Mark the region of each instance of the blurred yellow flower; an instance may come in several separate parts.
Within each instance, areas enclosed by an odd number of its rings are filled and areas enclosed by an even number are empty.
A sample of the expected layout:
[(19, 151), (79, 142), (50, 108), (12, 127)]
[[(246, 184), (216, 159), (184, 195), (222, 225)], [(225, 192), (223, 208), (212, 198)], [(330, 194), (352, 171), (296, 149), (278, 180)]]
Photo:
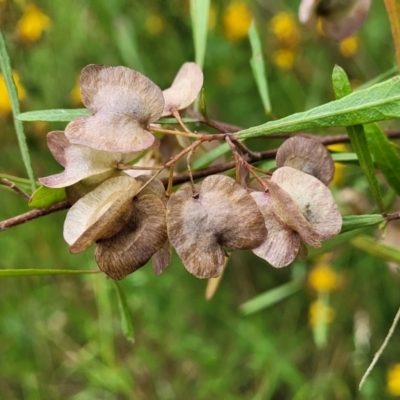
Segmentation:
[[(2, 75), (0, 73), (0, 114), (6, 115), (7, 114), (11, 112), (11, 105), (7, 89), (6, 84)], [(21, 100), (25, 98), (26, 94), (26, 92), (22, 85), (21, 85), (19, 76), (16, 72), (12, 71), (14, 72), (12, 73), (15, 84), (17, 88), (18, 95), (18, 99)]]
[(334, 272), (328, 263), (323, 262), (318, 264), (313, 268), (309, 274), (308, 278), (308, 282), (311, 287), (315, 290), (319, 292), (331, 292), (337, 289), (339, 285), (340, 279), (337, 273)]
[(252, 21), (252, 15), (249, 10), (247, 6), (246, 2), (240, 1), (230, 3), (223, 15), (223, 21), (224, 31), (227, 38), (232, 41), (237, 41), (247, 37), (249, 28)]
[(34, 5), (27, 5), (24, 10), (23, 14), (17, 23), (16, 32), (19, 39), (25, 42), (34, 42), (39, 40), (44, 31), (49, 29), (51, 23), (50, 18)]
[(399, 363), (392, 365), (387, 372), (387, 392), (393, 396), (400, 396), (400, 363)]
[(358, 47), (358, 38), (355, 36), (351, 36), (339, 42), (339, 49), (341, 53), (344, 57), (350, 57), (357, 53)]
[(271, 19), (270, 24), (270, 29), (277, 39), (284, 43), (286, 47), (294, 48), (298, 45), (299, 39), (299, 34), (297, 26), (296, 19), (291, 13), (285, 12), (280, 12)]
[(310, 303), (309, 310), (309, 322), (310, 326), (315, 326), (319, 322), (327, 324), (331, 323), (335, 317), (335, 310), (331, 307), (327, 306), (320, 301), (317, 300)]
[(209, 10), (208, 21), (208, 29), (211, 30), (215, 27), (217, 18), (217, 12), (215, 6), (214, 7), (211, 3)]
[(145, 25), (147, 30), (150, 34), (154, 35), (158, 34), (164, 30), (165, 25), (165, 21), (163, 17), (159, 14), (151, 14), (146, 18)]
[[(338, 187), (342, 186), (344, 182), (345, 178), (345, 172), (346, 168), (344, 164), (338, 163), (334, 163), (335, 167), (335, 171), (333, 179), (331, 183), (329, 184)], [(345, 144), (336, 144), (328, 146), (328, 149), (337, 152), (346, 152), (347, 148)]]
[(78, 79), (75, 85), (71, 91), (69, 95), (70, 100), (73, 106), (81, 106), (82, 104), (80, 87), (79, 82), (79, 80)]
[(273, 52), (272, 55), (273, 61), (275, 65), (284, 70), (289, 70), (293, 68), (295, 61), (295, 53), (292, 49), (282, 48), (284, 49), (279, 49)]

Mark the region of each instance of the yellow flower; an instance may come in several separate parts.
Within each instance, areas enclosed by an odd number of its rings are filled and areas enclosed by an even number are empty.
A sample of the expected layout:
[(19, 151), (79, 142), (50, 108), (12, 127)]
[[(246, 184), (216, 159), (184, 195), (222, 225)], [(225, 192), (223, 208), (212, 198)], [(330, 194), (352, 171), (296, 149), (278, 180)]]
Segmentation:
[[(335, 167), (335, 173), (332, 182), (329, 184), (338, 187), (342, 186), (344, 182), (345, 178), (345, 172), (346, 168), (344, 164), (338, 163), (334, 163)], [(337, 152), (343, 152), (347, 151), (347, 147), (343, 144), (334, 144), (336, 145), (332, 145), (328, 146), (328, 149)]]
[(245, 2), (241, 1), (235, 1), (228, 6), (223, 16), (223, 22), (225, 34), (228, 39), (232, 41), (237, 41), (247, 37), (249, 28), (252, 21), (252, 16)]
[(159, 14), (152, 14), (147, 17), (145, 24), (146, 28), (150, 34), (154, 35), (158, 34), (164, 30), (165, 25), (165, 21), (163, 17)]
[(355, 36), (351, 36), (339, 42), (339, 49), (341, 53), (344, 57), (350, 57), (357, 53), (358, 47), (358, 38)]
[[(11, 105), (7, 89), (6, 84), (2, 75), (0, 75), (0, 114), (4, 114), (3, 115), (7, 114), (11, 112)], [(21, 86), (19, 75), (15, 72), (13, 71), (12, 76), (13, 74), (13, 79), (17, 88), (18, 95), (18, 99), (21, 100), (25, 98), (26, 94), (26, 92), (22, 85)]]
[(337, 289), (340, 282), (340, 278), (337, 273), (335, 273), (329, 265), (328, 263), (322, 262), (312, 269), (313, 270), (309, 273), (308, 280), (309, 285), (314, 289), (319, 292), (331, 292)]
[(70, 100), (73, 106), (81, 106), (82, 104), (80, 87), (79, 82), (79, 80), (78, 79), (75, 85), (71, 91), (69, 95)]
[(280, 49), (273, 52), (272, 56), (274, 64), (277, 66), (281, 69), (285, 70), (289, 70), (293, 68), (295, 61), (295, 53), (293, 50), (289, 49)]
[(387, 372), (387, 392), (393, 396), (400, 396), (400, 363), (399, 363), (392, 365)]
[(288, 47), (293, 48), (297, 46), (299, 41), (299, 34), (295, 17), (291, 13), (285, 12), (280, 12), (271, 19), (270, 24), (270, 28), (272, 32), (277, 38), (278, 40), (282, 42)]
[(331, 307), (327, 306), (320, 301), (315, 300), (311, 303), (309, 307), (309, 323), (311, 327), (315, 326), (319, 322), (327, 324), (331, 323), (335, 317), (335, 310)]
[(212, 5), (210, 5), (208, 19), (208, 29), (211, 30), (215, 27), (217, 18), (217, 13), (216, 8)]
[(40, 39), (41, 36), (44, 31), (49, 29), (51, 22), (49, 17), (40, 10), (34, 5), (27, 5), (25, 9), (23, 14), (19, 20), (16, 29), (17, 35), (22, 41), (27, 42), (34, 42)]

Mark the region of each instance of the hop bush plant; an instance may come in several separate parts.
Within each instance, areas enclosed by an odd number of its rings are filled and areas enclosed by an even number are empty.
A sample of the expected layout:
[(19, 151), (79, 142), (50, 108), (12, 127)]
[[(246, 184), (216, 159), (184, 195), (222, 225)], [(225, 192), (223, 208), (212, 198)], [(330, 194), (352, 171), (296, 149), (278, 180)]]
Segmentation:
[[(203, 69), (207, 30), (208, 2), (191, 1), (196, 62), (185, 61), (168, 87), (163, 90), (146, 75), (125, 66), (88, 65), (81, 70), (79, 86), (84, 110), (46, 110), (20, 113), (16, 87), (3, 36), (0, 45), (0, 65), (15, 120), (15, 126), (31, 187), (24, 191), (16, 177), (1, 177), (1, 184), (26, 198), (36, 209), (0, 222), (0, 230), (5, 230), (56, 211), (68, 209), (62, 234), (72, 254), (84, 252), (94, 245), (94, 258), (100, 272), (115, 280), (123, 279), (151, 262), (155, 274), (160, 275), (179, 258), (186, 270), (197, 278), (209, 280), (209, 285), (219, 281), (229, 261), (238, 256), (238, 250), (249, 250), (272, 267), (283, 268), (300, 259), (333, 249), (350, 238), (355, 246), (390, 261), (396, 260), (395, 250), (369, 241), (358, 230), (376, 226), (384, 227), (400, 215), (382, 193), (400, 194), (400, 180), (397, 172), (400, 156), (391, 139), (398, 136), (396, 132), (384, 132), (377, 122), (398, 119), (400, 115), (400, 82), (398, 76), (369, 83), (354, 92), (345, 71), (337, 65), (333, 68), (332, 81), (336, 100), (278, 119), (272, 112), (263, 56), (262, 41), (253, 22), (248, 32), (252, 49), (251, 67), (267, 118), (266, 122), (242, 128), (220, 118), (208, 109), (207, 74)], [(371, 1), (348, 1), (301, 1), (299, 19), (310, 27), (320, 18), (325, 35), (339, 41), (354, 34), (360, 28), (367, 17)], [(358, 163), (376, 208), (374, 212), (349, 213), (338, 192), (329, 186), (335, 174), (334, 164), (340, 157), (326, 149), (329, 144), (351, 142), (353, 153), (344, 155), (341, 161)], [(37, 191), (21, 121), (67, 121), (62, 130), (52, 130), (47, 135), (47, 147), (64, 171), (39, 178), (40, 187)], [(310, 313), (317, 346), (323, 346), (321, 327), (332, 323), (337, 314), (328, 304), (329, 291), (317, 290), (317, 298)], [(399, 41), (391, 0), (386, 0), (397, 53)], [(118, 292), (123, 318), (131, 318), (120, 287)], [(254, 150), (250, 139), (260, 140), (265, 144)], [(331, 128), (346, 128), (346, 135), (337, 135)], [(249, 10), (244, 3), (236, 2), (234, 7), (246, 9), (246, 19)], [(329, 310), (329, 318), (320, 315), (320, 309)], [(270, 146), (268, 139), (279, 140), (279, 145)], [(48, 22), (40, 35), (52, 26)], [(296, 47), (300, 40), (296, 29)]]

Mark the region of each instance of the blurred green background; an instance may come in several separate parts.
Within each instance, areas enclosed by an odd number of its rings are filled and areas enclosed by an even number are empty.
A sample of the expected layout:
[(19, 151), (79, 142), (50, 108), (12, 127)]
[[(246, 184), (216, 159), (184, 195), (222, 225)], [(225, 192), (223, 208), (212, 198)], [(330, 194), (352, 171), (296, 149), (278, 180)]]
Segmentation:
[[(128, 341), (122, 333), (114, 284), (102, 275), (0, 278), (0, 399), (46, 400), (51, 399), (158, 399), (162, 400), (201, 399), (297, 399), (387, 399), (400, 394), (400, 344), (397, 332), (360, 393), (357, 388), (362, 375), (385, 337), (400, 303), (398, 274), (383, 261), (366, 254), (348, 242), (322, 258), (310, 258), (278, 271), (249, 252), (234, 254), (217, 292), (210, 302), (204, 299), (206, 283), (189, 275), (176, 257), (162, 276), (156, 278), (149, 265), (125, 278), (120, 285), (125, 292), (135, 327), (135, 344)], [(149, 0), (145, 2), (120, 0), (64, 1), (37, 0), (35, 4), (21, 0), (0, 0), (0, 25), (5, 35), (14, 71), (20, 79), (21, 111), (81, 107), (76, 86), (80, 70), (88, 64), (124, 65), (139, 70), (164, 89), (168, 87), (183, 62), (194, 60), (188, 0)], [(222, 1), (211, 1), (208, 43), (204, 67), (206, 103), (209, 115), (219, 120), (247, 127), (267, 121), (249, 63), (251, 49), (246, 34), (251, 17), (255, 19), (262, 39), (274, 116), (281, 117), (333, 100), (331, 73), (335, 63), (344, 67), (355, 87), (393, 68), (394, 56), (389, 25), (382, 1), (375, 1), (366, 24), (358, 34), (344, 42), (334, 43), (316, 30), (305, 29), (297, 21), (297, 1)], [(64, 211), (0, 233), (0, 268), (96, 269), (92, 248), (79, 255), (70, 255), (62, 236)], [(351, 214), (369, 212), (372, 208), (365, 181), (358, 166), (340, 166), (332, 189), (342, 209)], [(0, 84), (0, 173), (26, 177), (4, 91)], [(66, 124), (24, 123), (36, 178), (58, 172), (60, 168), (46, 148), (46, 133)], [(0, 190), (0, 221), (29, 210), (25, 201), (8, 190)], [(241, 304), (265, 292), (273, 297), (270, 306), (247, 316), (239, 310)], [(276, 147), (274, 141), (256, 140), (251, 145), (261, 150)], [(322, 312), (315, 313), (315, 304), (323, 304)]]

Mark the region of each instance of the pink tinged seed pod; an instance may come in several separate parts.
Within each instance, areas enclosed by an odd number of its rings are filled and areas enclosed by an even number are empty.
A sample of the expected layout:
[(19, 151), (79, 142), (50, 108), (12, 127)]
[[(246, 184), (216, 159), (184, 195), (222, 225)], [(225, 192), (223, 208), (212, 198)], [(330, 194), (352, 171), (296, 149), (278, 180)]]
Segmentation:
[(319, 16), (322, 20), (322, 26), (325, 34), (333, 39), (339, 41), (352, 35), (361, 28), (368, 15), (371, 4), (371, 0), (302, 0), (299, 10), (299, 18), (301, 22), (310, 26), (314, 26)]
[(256, 202), (263, 216), (268, 233), (266, 240), (258, 247), (252, 250), (254, 253), (268, 262), (273, 266), (278, 268), (286, 266), (294, 260), (299, 252), (300, 246), (300, 237), (298, 233), (282, 223), (273, 212), (271, 201), (271, 196), (269, 193), (259, 192), (252, 192), (251, 195)]
[(125, 163), (130, 161), (137, 157), (139, 153), (121, 153), (96, 150), (87, 146), (71, 144), (65, 135), (63, 131), (52, 131), (47, 136), (48, 146), (54, 157), (65, 169), (62, 173), (38, 179), (44, 186), (56, 188), (68, 187), (80, 181), (84, 180), (87, 185), (99, 183), (112, 176), (117, 170), (117, 163)]
[[(290, 167), (278, 168), (272, 175), (271, 182), (279, 187), (291, 197), (305, 219), (317, 235), (318, 240), (323, 241), (335, 236), (340, 233), (342, 222), (341, 215), (330, 191), (324, 184), (314, 177), (297, 170)], [(308, 237), (308, 229), (303, 231), (301, 222), (297, 228), (295, 221), (291, 221), (295, 230), (298, 231), (303, 240), (314, 247), (313, 241), (314, 236)], [(285, 216), (281, 206), (273, 203), (274, 211), (280, 220), (285, 219), (290, 220), (291, 217)], [(273, 189), (271, 195), (273, 199)]]
[(182, 65), (175, 78), (170, 88), (163, 91), (163, 94), (165, 102), (162, 116), (166, 116), (171, 115), (174, 110), (176, 111), (184, 109), (193, 103), (200, 91), (203, 85), (203, 73), (200, 67), (196, 63), (188, 62)]
[(69, 123), (66, 128), (65, 135), (71, 143), (87, 146), (99, 150), (125, 153), (143, 150), (158, 146), (158, 140), (146, 129), (149, 124), (159, 119), (164, 109), (164, 99), (161, 89), (149, 79), (138, 72), (122, 66), (114, 67), (95, 65), (88, 65), (82, 70), (80, 78), (81, 95), (83, 104), (91, 111), (92, 115), (79, 118)]
[(267, 181), (268, 193), (258, 191), (250, 193), (262, 213), (268, 231), (268, 235), (262, 244), (252, 251), (275, 267), (283, 267), (289, 264), (299, 255), (303, 257), (307, 254), (302, 241), (314, 247), (319, 247), (322, 241), (337, 235), (341, 231), (342, 218), (330, 191), (324, 184), (314, 177), (291, 167), (280, 167), (273, 174), (271, 180)]
[(182, 188), (172, 194), (167, 205), (167, 222), (169, 239), (186, 268), (190, 273), (199, 278), (219, 277), (223, 269), (225, 260), (224, 246), (233, 250), (246, 249), (254, 249), (262, 243), (267, 235), (267, 231), (262, 215), (253, 199), (244, 188), (235, 182), (232, 178), (221, 175), (215, 175), (206, 177), (201, 185), (195, 186), (198, 193), (194, 195), (191, 187)]

